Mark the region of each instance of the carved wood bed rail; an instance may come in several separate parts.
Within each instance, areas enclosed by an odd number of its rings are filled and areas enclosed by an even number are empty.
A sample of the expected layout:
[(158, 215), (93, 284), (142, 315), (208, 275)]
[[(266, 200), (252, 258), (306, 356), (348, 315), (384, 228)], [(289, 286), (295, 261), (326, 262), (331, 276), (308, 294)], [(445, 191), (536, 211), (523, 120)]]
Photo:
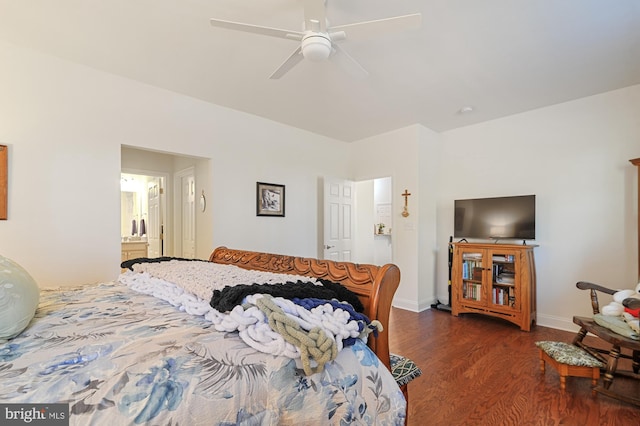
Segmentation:
[(367, 344), (390, 370), (389, 341), (389, 317), (392, 299), (400, 281), (400, 272), (397, 266), (392, 264), (381, 266), (309, 258), (231, 249), (224, 247), (218, 247), (211, 254), (209, 260), (216, 263), (225, 264), (232, 264), (245, 269), (293, 274), (326, 279), (343, 285), (358, 295), (365, 309), (364, 314), (371, 319), (380, 321), (384, 329), (375, 339), (371, 333)]

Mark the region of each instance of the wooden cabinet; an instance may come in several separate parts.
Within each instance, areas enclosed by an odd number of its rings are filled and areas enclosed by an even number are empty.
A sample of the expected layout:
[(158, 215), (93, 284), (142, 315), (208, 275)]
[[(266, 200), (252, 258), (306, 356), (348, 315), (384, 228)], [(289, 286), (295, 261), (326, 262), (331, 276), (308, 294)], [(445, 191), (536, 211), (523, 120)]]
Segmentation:
[(478, 243), (453, 243), (452, 280), (452, 313), (455, 317), (463, 313), (477, 313), (502, 318), (515, 324), (525, 331), (529, 331), (536, 320), (536, 277), (533, 251), (534, 245), (521, 245)]
[(147, 251), (148, 243), (145, 241), (136, 241), (132, 242), (121, 242), (121, 261), (123, 261), (138, 258), (147, 257)]

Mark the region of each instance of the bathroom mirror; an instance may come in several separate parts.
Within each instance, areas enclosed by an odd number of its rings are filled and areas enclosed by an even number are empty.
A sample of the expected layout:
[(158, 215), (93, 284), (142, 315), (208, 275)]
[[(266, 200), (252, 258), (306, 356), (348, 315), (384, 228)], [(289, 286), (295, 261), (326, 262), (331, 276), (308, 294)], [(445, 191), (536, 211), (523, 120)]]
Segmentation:
[(141, 214), (140, 207), (141, 209), (140, 196), (138, 192), (121, 191), (121, 236), (126, 237), (134, 235), (138, 236)]

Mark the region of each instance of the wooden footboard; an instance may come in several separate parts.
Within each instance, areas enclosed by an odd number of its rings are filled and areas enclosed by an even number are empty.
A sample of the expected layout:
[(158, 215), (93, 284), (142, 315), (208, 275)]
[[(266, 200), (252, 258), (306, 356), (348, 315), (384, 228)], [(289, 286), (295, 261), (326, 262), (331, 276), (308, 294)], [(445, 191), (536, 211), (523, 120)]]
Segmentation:
[(231, 264), (247, 269), (283, 273), (321, 278), (342, 284), (358, 295), (365, 308), (364, 314), (371, 319), (380, 321), (384, 329), (375, 339), (371, 333), (367, 344), (390, 370), (389, 343), (389, 317), (392, 300), (400, 280), (400, 272), (397, 266), (392, 264), (381, 266), (334, 261), (230, 249), (225, 247), (217, 247), (208, 259), (214, 263)]

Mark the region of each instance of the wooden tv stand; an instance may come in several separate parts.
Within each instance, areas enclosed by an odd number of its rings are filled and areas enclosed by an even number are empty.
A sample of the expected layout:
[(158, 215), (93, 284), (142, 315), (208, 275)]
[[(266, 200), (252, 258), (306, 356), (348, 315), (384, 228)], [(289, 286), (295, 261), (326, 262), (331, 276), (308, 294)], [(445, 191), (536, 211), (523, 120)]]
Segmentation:
[(476, 313), (501, 318), (517, 325), (524, 331), (530, 331), (531, 327), (536, 321), (536, 278), (533, 251), (535, 245), (496, 244), (492, 243), (453, 243), (452, 282), (452, 315), (457, 316), (463, 313)]

